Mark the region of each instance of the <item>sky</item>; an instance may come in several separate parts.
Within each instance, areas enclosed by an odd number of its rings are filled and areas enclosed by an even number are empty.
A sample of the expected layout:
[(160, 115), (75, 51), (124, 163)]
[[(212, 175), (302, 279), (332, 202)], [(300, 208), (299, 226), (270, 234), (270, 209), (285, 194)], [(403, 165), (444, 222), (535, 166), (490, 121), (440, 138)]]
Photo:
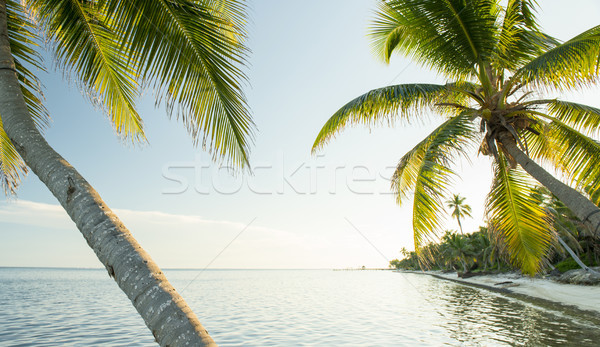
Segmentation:
[[(367, 0), (321, 0), (293, 1), (261, 0), (250, 1), (249, 46), (252, 51), (247, 69), (249, 84), (245, 90), (258, 131), (250, 158), (253, 174), (231, 176), (229, 170), (211, 162), (209, 154), (194, 146), (182, 123), (167, 117), (164, 108), (155, 106), (154, 96), (149, 92), (139, 100), (139, 110), (144, 119), (149, 144), (132, 146), (118, 140), (106, 116), (92, 106), (73, 83), (63, 78), (63, 73), (52, 68), (40, 74), (52, 123), (45, 133), (48, 142), (90, 182), (160, 266), (166, 268), (314, 268), (387, 267), (389, 260), (399, 257), (400, 248), (413, 249), (410, 201), (399, 207), (389, 191), (389, 179), (399, 158), (439, 124), (427, 119), (407, 127), (365, 129), (361, 126), (346, 130), (315, 156), (310, 153), (311, 146), (321, 127), (336, 110), (352, 99), (372, 89), (399, 83), (446, 83), (443, 78), (405, 58), (395, 56), (388, 66), (372, 55), (367, 32), (376, 2)], [(31, 173), (19, 189), (17, 197), (0, 200), (0, 266), (32, 266), (97, 268), (101, 265), (74, 225), (46, 187)], [(600, 23), (600, 2), (592, 0), (569, 1), (541, 0), (538, 18), (546, 33), (565, 40)], [(465, 231), (474, 231), (484, 223), (484, 200), (491, 184), (490, 159), (474, 155), (470, 159), (456, 162), (460, 175), (451, 190), (466, 197), (474, 216), (463, 221)], [(592, 88), (558, 97), (599, 107), (600, 88)], [(448, 218), (446, 229), (457, 229), (456, 221)]]

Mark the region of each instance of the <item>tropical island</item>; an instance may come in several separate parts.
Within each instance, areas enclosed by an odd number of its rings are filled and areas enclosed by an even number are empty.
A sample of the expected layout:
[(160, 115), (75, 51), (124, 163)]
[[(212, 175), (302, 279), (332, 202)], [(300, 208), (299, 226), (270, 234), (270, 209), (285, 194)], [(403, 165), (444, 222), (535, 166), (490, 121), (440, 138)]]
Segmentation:
[(502, 235), (494, 232), (483, 226), (477, 231), (470, 233), (463, 233), (459, 219), (469, 216), (471, 209), (459, 195), (455, 195), (447, 203), (457, 221), (461, 231), (447, 230), (439, 242), (433, 242), (424, 247), (420, 254), (403, 249), (401, 251), (402, 258), (391, 260), (388, 267), (397, 270), (427, 274), (434, 277), (505, 293), (511, 293), (518, 298), (548, 301), (550, 305), (554, 303), (576, 307), (580, 309), (600, 313), (600, 301), (595, 299), (600, 283), (600, 249), (589, 228), (576, 217), (568, 207), (542, 187), (538, 187), (533, 197), (550, 212), (556, 233), (552, 245), (552, 249), (545, 258), (543, 267), (537, 276), (523, 275), (520, 268), (511, 263), (510, 250), (502, 239)]
[[(482, 225), (477, 232), (467, 233), (447, 230), (439, 242), (429, 244), (422, 249), (422, 255), (402, 249), (402, 259), (390, 260), (390, 267), (397, 269), (412, 270), (425, 270), (456, 271), (459, 277), (467, 278), (477, 275), (521, 271), (511, 262), (510, 249), (502, 238), (501, 234)], [(600, 284), (600, 274), (591, 268), (600, 266), (600, 244), (594, 237), (588, 226), (575, 216), (573, 212), (545, 188), (539, 186), (532, 197), (549, 212), (556, 233), (552, 245), (552, 251), (546, 255), (541, 273), (559, 277), (561, 282), (579, 284)], [(452, 216), (456, 218), (460, 228), (460, 219), (469, 216), (470, 206), (464, 203), (464, 199), (457, 195), (448, 204), (452, 209)], [(572, 276), (559, 276), (577, 268), (590, 275), (586, 278)]]

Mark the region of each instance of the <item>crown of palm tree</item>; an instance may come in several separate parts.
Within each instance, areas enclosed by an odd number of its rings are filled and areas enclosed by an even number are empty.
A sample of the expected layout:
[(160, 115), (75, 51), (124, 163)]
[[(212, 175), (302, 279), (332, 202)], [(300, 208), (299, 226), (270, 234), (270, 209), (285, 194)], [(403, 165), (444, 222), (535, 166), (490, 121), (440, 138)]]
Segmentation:
[(471, 217), (472, 210), (470, 206), (464, 203), (466, 199), (465, 197), (462, 197), (458, 194), (454, 194), (452, 199), (446, 201), (446, 205), (452, 210), (452, 216), (456, 218)]
[(401, 123), (407, 124), (432, 108), (443, 121), (433, 132), (402, 157), (393, 176), (392, 187), (400, 204), (412, 195), (414, 240), (417, 250), (439, 233), (442, 227), (443, 196), (447, 196), (451, 181), (448, 176), (456, 175), (453, 165), (458, 156), (468, 156), (478, 148), (480, 153), (494, 157), (494, 182), (486, 203), (490, 229), (501, 233), (512, 251), (513, 262), (529, 273), (538, 271), (551, 243), (551, 225), (544, 210), (531, 197), (533, 181), (516, 162), (507, 149), (507, 136), (532, 158), (556, 167), (578, 188), (591, 187), (592, 192), (600, 188), (600, 167), (594, 163), (600, 154), (600, 143), (595, 139), (600, 125), (600, 109), (557, 99), (537, 99), (535, 92), (564, 91), (595, 83), (598, 77), (600, 58), (600, 26), (592, 28), (568, 41), (562, 43), (540, 31), (534, 16), (535, 1), (511, 0), (503, 7), (498, 0), (383, 0), (380, 4), (372, 30), (373, 45), (377, 55), (388, 62), (393, 52), (403, 54), (455, 81), (444, 84), (402, 84), (373, 90), (351, 101), (335, 113), (326, 123), (316, 138), (312, 151), (320, 149), (344, 127), (359, 123), (368, 125)]
[[(166, 1), (162, 0), (151, 1), (141, 0), (122, 1), (114, 0), (26, 0), (22, 2), (6, 0), (10, 44), (22, 90), (31, 115), (40, 130), (47, 124), (48, 115), (43, 103), (40, 83), (31, 68), (44, 70), (44, 64), (36, 49), (41, 41), (48, 42), (58, 67), (71, 76), (94, 104), (105, 111), (119, 136), (135, 143), (146, 141), (142, 119), (136, 108), (136, 100), (144, 89), (151, 88), (156, 95), (157, 104), (164, 102), (170, 116), (175, 116), (185, 124), (197, 144), (212, 152), (216, 159), (223, 159), (242, 167), (246, 165), (254, 127), (242, 89), (246, 79), (241, 67), (245, 62), (247, 52), (244, 27), (246, 18), (244, 1), (232, 0), (193, 1), (189, 0)], [(21, 158), (6, 135), (0, 122), (0, 178), (6, 191), (14, 193), (26, 168)], [(39, 31), (45, 36), (44, 40), (37, 36)]]

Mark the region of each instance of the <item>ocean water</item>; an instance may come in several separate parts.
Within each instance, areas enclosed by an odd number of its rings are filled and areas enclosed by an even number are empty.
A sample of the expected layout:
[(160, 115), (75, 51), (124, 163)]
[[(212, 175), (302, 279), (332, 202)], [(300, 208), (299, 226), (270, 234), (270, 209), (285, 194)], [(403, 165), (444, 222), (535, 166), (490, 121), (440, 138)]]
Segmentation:
[[(277, 270), (165, 270), (168, 278), (181, 293), (220, 346), (405, 346), (426, 345), (473, 346), (506, 345), (548, 346), (559, 345), (597, 346), (600, 342), (600, 326), (592, 323), (585, 316), (542, 307), (486, 291), (416, 274), (406, 274), (383, 271)], [(0, 268), (0, 346), (155, 346), (154, 339), (129, 301), (104, 270), (11, 268)]]

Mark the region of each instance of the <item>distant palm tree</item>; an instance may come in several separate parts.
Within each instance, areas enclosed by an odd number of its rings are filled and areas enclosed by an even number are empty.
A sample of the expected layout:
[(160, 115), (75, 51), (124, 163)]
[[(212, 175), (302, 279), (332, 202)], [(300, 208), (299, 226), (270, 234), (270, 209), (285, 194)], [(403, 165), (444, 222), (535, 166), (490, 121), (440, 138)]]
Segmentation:
[(401, 84), (373, 90), (351, 101), (335, 113), (322, 128), (313, 145), (313, 152), (321, 148), (345, 127), (359, 123), (369, 125), (420, 122), (426, 111), (433, 109), (443, 123), (402, 157), (393, 176), (392, 187), (400, 204), (413, 196), (413, 224), (415, 247), (418, 251), (427, 242), (435, 238), (442, 228), (443, 197), (447, 196), (458, 156), (473, 156), (473, 148), (493, 158), (494, 182), (487, 199), (487, 215), (492, 231), (502, 233), (514, 263), (530, 274), (540, 269), (553, 237), (544, 218), (546, 211), (530, 198), (534, 178), (549, 189), (595, 231), (600, 228), (600, 209), (577, 190), (555, 178), (533, 160), (551, 164), (565, 175), (579, 189), (592, 184), (594, 190), (600, 187), (600, 166), (596, 164), (600, 153), (600, 143), (595, 138), (600, 127), (600, 109), (553, 98), (538, 98), (539, 94), (552, 90), (567, 91), (594, 84), (600, 75), (600, 26), (592, 28), (563, 43), (543, 33), (536, 22), (533, 0), (485, 0), (381, 0), (372, 31), (375, 50), (387, 63), (394, 52), (406, 55), (453, 81), (445, 84)]
[(491, 242), (487, 234), (487, 229), (484, 227), (480, 227), (480, 231), (473, 233), (469, 235), (470, 241), (476, 251), (474, 255), (478, 258), (478, 266), (483, 265), (483, 271), (487, 271), (488, 265), (492, 264), (493, 255), (494, 247)]
[(28, 166), (50, 190), (67, 212), (107, 270), (130, 299), (159, 343), (168, 346), (195, 346), (214, 345), (213, 341), (190, 308), (167, 280), (164, 274), (92, 187), (69, 163), (50, 147), (40, 132), (47, 121), (47, 111), (42, 103), (40, 86), (32, 68), (44, 70), (44, 64), (38, 51), (37, 42), (48, 42), (58, 67), (75, 80), (92, 102), (104, 110), (121, 137), (132, 142), (146, 142), (143, 123), (135, 103), (146, 85), (154, 91), (157, 102), (164, 101), (169, 114), (181, 120), (189, 130), (195, 141), (214, 153), (215, 159), (225, 159), (239, 166), (246, 166), (253, 125), (242, 90), (246, 78), (241, 69), (246, 59), (245, 35), (246, 9), (242, 0), (210, 0), (202, 1), (180, 0), (22, 0), (0, 0), (0, 178), (7, 192), (14, 192)]
[(464, 235), (460, 235), (453, 232), (447, 232), (441, 240), (446, 243), (448, 247), (448, 252), (451, 258), (459, 260), (462, 265), (463, 269), (463, 273), (467, 273), (469, 271), (469, 267), (467, 263), (467, 259), (472, 256), (474, 250), (470, 238)]
[(464, 234), (462, 226), (460, 219), (464, 217), (471, 217), (472, 208), (463, 202), (467, 199), (464, 197), (462, 197), (458, 194), (454, 194), (452, 199), (446, 201), (448, 208), (452, 209), (452, 216), (456, 218), (458, 223), (461, 234)]

